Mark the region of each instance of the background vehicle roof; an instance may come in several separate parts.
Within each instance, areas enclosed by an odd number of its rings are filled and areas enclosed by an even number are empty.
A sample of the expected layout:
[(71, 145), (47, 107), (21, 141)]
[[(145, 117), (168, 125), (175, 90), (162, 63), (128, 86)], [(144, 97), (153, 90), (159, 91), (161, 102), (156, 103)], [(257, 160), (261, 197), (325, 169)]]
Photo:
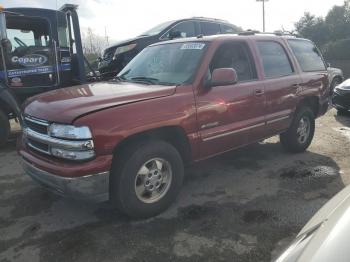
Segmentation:
[(172, 43), (193, 42), (205, 42), (222, 41), (229, 40), (250, 39), (270, 40), (277, 39), (288, 39), (305, 40), (310, 41), (307, 39), (300, 38), (290, 35), (280, 35), (272, 33), (271, 34), (267, 33), (261, 34), (262, 33), (259, 33), (255, 34), (250, 34), (252, 35), (244, 34), (223, 34), (207, 36), (203, 36), (201, 35), (196, 37), (184, 38), (179, 38), (162, 42), (155, 43), (149, 46), (153, 46)]

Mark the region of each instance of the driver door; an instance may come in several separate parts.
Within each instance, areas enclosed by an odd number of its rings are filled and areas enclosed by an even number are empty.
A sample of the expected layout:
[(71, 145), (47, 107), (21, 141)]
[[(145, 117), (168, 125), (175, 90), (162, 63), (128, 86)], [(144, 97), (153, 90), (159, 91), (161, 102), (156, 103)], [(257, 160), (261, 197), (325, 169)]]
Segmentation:
[(236, 84), (221, 86), (215, 86), (208, 88), (202, 87), (196, 98), (198, 126), (201, 139), (201, 144), (200, 151), (202, 159), (245, 145), (264, 137), (266, 128), (265, 123), (265, 113), (266, 101), (264, 93), (264, 87), (260, 84), (257, 78), (256, 68), (248, 43), (241, 41), (230, 41), (221, 45), (217, 50), (211, 62), (208, 72), (209, 78), (214, 69), (221, 68), (234, 68), (237, 74), (238, 80)]
[(2, 13), (4, 23), (2, 25), (3, 27), (1, 41), (1, 48), (3, 72), (2, 77), (7, 86), (20, 89), (34, 87), (52, 87), (57, 85), (58, 81), (57, 77), (56, 54), (55, 48), (50, 33), (50, 25), (47, 20), (39, 17), (35, 17), (23, 16), (6, 13)]

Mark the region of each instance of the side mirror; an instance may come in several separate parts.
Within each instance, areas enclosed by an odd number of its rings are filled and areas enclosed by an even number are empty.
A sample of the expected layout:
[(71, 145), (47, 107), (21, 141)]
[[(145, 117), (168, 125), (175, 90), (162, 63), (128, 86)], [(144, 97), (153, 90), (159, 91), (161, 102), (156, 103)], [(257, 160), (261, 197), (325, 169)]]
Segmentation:
[(210, 82), (210, 87), (219, 86), (232, 85), (237, 83), (237, 79), (238, 79), (236, 71), (232, 68), (216, 68), (218, 69), (214, 69)]
[(327, 62), (327, 67), (330, 68), (331, 67), (331, 63)]
[(169, 33), (169, 39), (181, 38), (181, 32), (177, 30), (171, 30)]

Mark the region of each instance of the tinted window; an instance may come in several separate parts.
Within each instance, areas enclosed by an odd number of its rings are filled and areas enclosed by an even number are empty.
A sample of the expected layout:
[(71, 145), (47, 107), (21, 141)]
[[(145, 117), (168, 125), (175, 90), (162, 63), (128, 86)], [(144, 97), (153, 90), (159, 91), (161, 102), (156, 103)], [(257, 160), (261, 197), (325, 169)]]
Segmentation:
[(195, 36), (195, 26), (193, 22), (189, 21), (187, 22), (181, 22), (176, 25), (165, 34), (162, 38), (170, 38), (170, 32), (179, 32), (179, 36), (182, 37), (191, 37)]
[(279, 43), (270, 41), (262, 41), (257, 43), (259, 51), (261, 56), (266, 77), (269, 78), (285, 76), (292, 74), (293, 70), (289, 59), (283, 47)]
[(221, 68), (232, 68), (236, 70), (238, 78), (238, 81), (247, 81), (251, 80), (256, 79), (256, 73), (254, 63), (252, 62), (251, 55), (247, 46), (243, 43), (229, 43), (221, 45), (217, 51), (210, 65), (210, 72), (212, 73), (214, 69)]
[(219, 25), (221, 26), (221, 32), (224, 34), (229, 34), (234, 33), (236, 32), (234, 28), (230, 26), (223, 24)]
[(209, 36), (210, 35), (221, 34), (220, 25), (216, 23), (206, 22), (200, 22), (201, 26), (203, 35)]
[(321, 71), (326, 70), (326, 68), (321, 55), (319, 51), (314, 44), (308, 41), (298, 40), (288, 40), (289, 44), (295, 55), (301, 67), (304, 72), (315, 71)]

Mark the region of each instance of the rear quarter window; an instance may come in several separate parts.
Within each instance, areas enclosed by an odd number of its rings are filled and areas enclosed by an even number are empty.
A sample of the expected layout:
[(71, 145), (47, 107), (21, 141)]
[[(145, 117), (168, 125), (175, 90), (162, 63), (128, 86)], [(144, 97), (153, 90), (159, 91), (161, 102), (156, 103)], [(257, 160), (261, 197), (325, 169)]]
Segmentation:
[(208, 22), (200, 22), (201, 27), (203, 35), (207, 36), (219, 34), (221, 33), (220, 25), (216, 23)]
[(317, 48), (312, 42), (304, 40), (288, 40), (288, 42), (301, 68), (304, 72), (323, 71), (327, 70), (324, 61), (320, 52)]
[(222, 24), (220, 25), (221, 27), (221, 33), (226, 34), (232, 34), (236, 32), (233, 27), (232, 27), (228, 25)]

